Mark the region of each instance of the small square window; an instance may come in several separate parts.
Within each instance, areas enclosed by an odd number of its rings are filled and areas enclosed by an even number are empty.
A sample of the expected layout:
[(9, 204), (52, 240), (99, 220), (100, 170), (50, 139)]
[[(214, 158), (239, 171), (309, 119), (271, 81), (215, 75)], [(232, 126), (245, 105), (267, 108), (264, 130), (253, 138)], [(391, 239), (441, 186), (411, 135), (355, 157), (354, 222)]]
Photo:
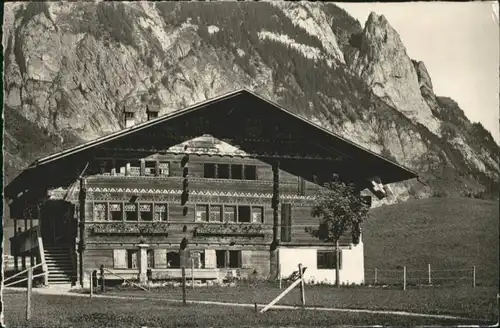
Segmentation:
[(244, 175), (246, 180), (256, 180), (257, 176), (256, 171), (256, 166), (252, 165), (245, 165), (244, 170)]
[(236, 222), (236, 207), (234, 206), (225, 206), (224, 209), (224, 221), (227, 222)]
[(132, 269), (136, 269), (137, 267), (137, 250), (127, 250), (127, 268)]
[(196, 205), (196, 221), (199, 221), (204, 222), (208, 221), (208, 214), (207, 216), (208, 210), (208, 205)]
[(139, 207), (140, 215), (140, 219), (143, 221), (153, 221), (153, 217), (152, 204), (140, 204)]
[(222, 222), (222, 206), (218, 205), (211, 205), (210, 208), (210, 222)]
[(167, 221), (168, 217), (168, 209), (167, 204), (154, 204), (154, 220), (157, 221)]
[(219, 164), (218, 167), (218, 176), (216, 176), (220, 179), (228, 179), (230, 178), (229, 165), (227, 164)]
[(231, 179), (242, 179), (243, 177), (243, 166), (241, 165), (233, 164), (235, 165), (231, 165)]
[(252, 207), (252, 222), (255, 223), (263, 223), (263, 207)]
[(155, 176), (156, 172), (156, 161), (145, 161), (145, 176)]
[(251, 219), (250, 206), (238, 206), (238, 222), (249, 223), (251, 222)]
[(133, 203), (128, 203), (126, 204), (125, 205), (125, 211), (126, 221), (138, 221), (138, 215), (137, 208), (137, 204)]
[(215, 178), (215, 164), (207, 163), (205, 163), (204, 166), (204, 178)]
[(110, 203), (109, 208), (110, 208), (110, 212), (111, 220), (114, 221), (122, 221), (123, 217), (122, 208), (122, 204), (120, 203)]
[(158, 175), (161, 176), (166, 177), (170, 176), (170, 172), (169, 167), (170, 169), (170, 163), (168, 162), (160, 162), (158, 165)]
[(95, 203), (94, 206), (94, 220), (97, 221), (105, 221), (108, 219), (107, 208), (107, 204), (105, 203)]

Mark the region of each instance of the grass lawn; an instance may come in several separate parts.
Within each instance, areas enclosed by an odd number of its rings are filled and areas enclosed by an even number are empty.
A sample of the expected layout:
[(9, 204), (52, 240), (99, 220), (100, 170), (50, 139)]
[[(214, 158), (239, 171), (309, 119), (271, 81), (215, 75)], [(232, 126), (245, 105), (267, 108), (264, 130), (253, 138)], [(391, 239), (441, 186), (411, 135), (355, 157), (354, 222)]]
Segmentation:
[(419, 318), (389, 315), (379, 315), (352, 313), (341, 313), (321, 311), (289, 310), (279, 310), (261, 314), (255, 314), (252, 308), (200, 305), (189, 304), (185, 307), (178, 303), (169, 303), (156, 300), (132, 300), (88, 298), (64, 296), (41, 295), (33, 294), (32, 303), (32, 319), (29, 323), (25, 319), (25, 294), (8, 291), (4, 293), (5, 309), (5, 321), (8, 327), (167, 327), (252, 327), (256, 326), (289, 327), (330, 327), (334, 325), (388, 325), (395, 326), (472, 324), (476, 322), (471, 321)]
[[(441, 314), (457, 316), (478, 320), (496, 321), (498, 314), (495, 289), (485, 287), (447, 287), (413, 288), (405, 291), (396, 289), (362, 287), (337, 289), (331, 286), (306, 286), (306, 302), (307, 306), (378, 310), (395, 310), (429, 314)], [(269, 284), (262, 283), (257, 285), (243, 284), (233, 287), (195, 287), (195, 290), (187, 288), (187, 300), (216, 301), (223, 302), (268, 304), (283, 290)], [(182, 290), (178, 287), (165, 287), (153, 289), (147, 292), (129, 287), (116, 287), (105, 291), (109, 295), (145, 297), (152, 298), (182, 299)], [(284, 305), (300, 305), (300, 290), (296, 287), (277, 304)]]
[[(399, 270), (394, 273), (401, 280), (401, 266), (406, 266), (411, 276), (425, 277), (429, 262), (434, 270), (465, 269), (469, 272), (456, 273), (455, 277), (463, 277), (463, 283), (472, 284), (472, 266), (476, 265), (476, 280), (478, 285), (498, 288), (499, 248), (499, 202), (466, 198), (432, 198), (430, 199), (414, 200), (399, 204), (373, 209), (364, 226), (363, 240), (365, 245), (365, 278), (368, 283), (374, 280), (373, 269), (384, 270)], [(379, 278), (394, 277), (387, 272), (379, 272)], [(419, 273), (412, 273), (411, 270), (423, 270)], [(436, 276), (440, 274), (444, 277), (445, 272), (436, 272)], [(452, 278), (441, 282), (451, 282)]]

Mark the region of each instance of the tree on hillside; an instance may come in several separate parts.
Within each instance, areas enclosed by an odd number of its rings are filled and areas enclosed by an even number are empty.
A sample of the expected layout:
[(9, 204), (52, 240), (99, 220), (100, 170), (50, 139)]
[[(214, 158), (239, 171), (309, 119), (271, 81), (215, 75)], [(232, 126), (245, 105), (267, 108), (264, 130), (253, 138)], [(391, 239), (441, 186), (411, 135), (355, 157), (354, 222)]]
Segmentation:
[(340, 287), (340, 276), (339, 271), (340, 267), (339, 258), (339, 239), (344, 235), (350, 231), (353, 239), (353, 244), (358, 244), (361, 233), (361, 225), (368, 215), (369, 206), (363, 199), (356, 189), (354, 185), (344, 183), (337, 179), (326, 184), (324, 188), (320, 188), (315, 197), (315, 202), (311, 213), (313, 217), (319, 218), (319, 224), (318, 228), (309, 227), (305, 229), (307, 232), (325, 242), (331, 242), (335, 243), (336, 264), (336, 286)]

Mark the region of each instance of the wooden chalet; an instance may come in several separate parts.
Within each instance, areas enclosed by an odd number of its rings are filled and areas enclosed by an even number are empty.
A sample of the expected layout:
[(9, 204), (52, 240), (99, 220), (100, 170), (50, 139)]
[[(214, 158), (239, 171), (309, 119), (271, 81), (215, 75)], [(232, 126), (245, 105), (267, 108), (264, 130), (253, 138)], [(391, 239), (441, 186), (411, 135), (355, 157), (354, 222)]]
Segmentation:
[[(181, 276), (181, 265), (193, 266), (196, 280), (224, 279), (227, 275), (266, 277), (276, 277), (279, 271), (285, 276), (296, 270), (298, 262), (307, 267), (306, 275), (310, 280), (332, 282), (335, 278), (335, 255), (332, 245), (319, 241), (305, 232), (305, 226), (316, 226), (318, 221), (310, 216), (311, 206), (318, 188), (336, 173), (345, 181), (354, 182), (359, 190), (369, 189), (379, 197), (384, 197), (383, 185), (417, 177), (415, 173), (316, 125), (247, 90), (243, 89), (158, 117), (158, 108), (148, 108), (148, 121), (134, 124), (134, 111), (124, 111), (124, 129), (120, 131), (38, 160), (23, 171), (5, 189), (11, 217), (16, 223), (16, 235), (11, 238), (11, 253), (15, 258), (16, 268), (42, 263), (48, 274), (48, 284), (64, 282), (84, 285), (88, 284), (90, 274), (102, 266), (124, 278), (154, 279), (175, 279)], [(341, 240), (341, 281), (360, 284), (364, 279), (362, 240), (355, 246), (349, 236)]]

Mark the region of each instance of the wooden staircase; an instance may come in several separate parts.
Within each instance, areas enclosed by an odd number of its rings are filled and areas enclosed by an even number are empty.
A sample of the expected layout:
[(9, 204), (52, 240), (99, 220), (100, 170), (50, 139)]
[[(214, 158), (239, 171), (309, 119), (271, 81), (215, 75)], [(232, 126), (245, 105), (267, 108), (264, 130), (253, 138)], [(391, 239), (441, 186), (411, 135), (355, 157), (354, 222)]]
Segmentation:
[(49, 273), (48, 277), (48, 281), (49, 285), (62, 284), (71, 284), (72, 280), (73, 271), (73, 267), (69, 249), (69, 247), (65, 246), (53, 246), (51, 247), (45, 247), (45, 259)]

